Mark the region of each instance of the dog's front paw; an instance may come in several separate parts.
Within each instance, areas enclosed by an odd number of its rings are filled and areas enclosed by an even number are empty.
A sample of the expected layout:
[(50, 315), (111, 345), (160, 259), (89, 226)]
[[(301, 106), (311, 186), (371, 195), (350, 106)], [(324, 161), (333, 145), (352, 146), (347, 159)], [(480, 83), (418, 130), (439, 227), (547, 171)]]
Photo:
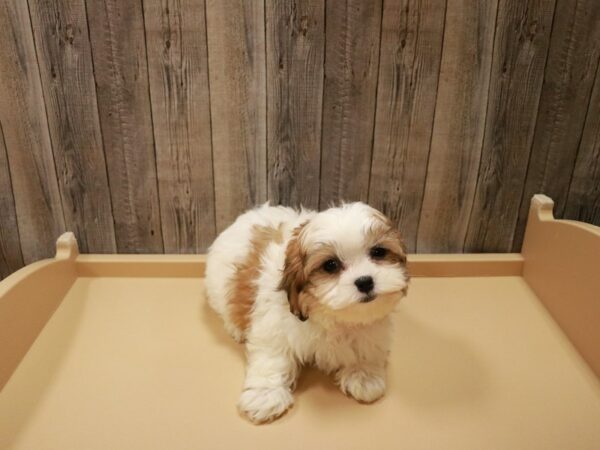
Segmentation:
[(269, 422), (277, 418), (293, 405), (293, 397), (289, 389), (284, 387), (264, 387), (260, 388), (248, 388), (243, 391), (238, 402), (238, 409), (254, 423), (260, 423)]
[(386, 387), (385, 378), (381, 375), (375, 374), (359, 369), (346, 370), (341, 371), (338, 375), (341, 389), (344, 393), (351, 396), (359, 402), (371, 403), (379, 399), (384, 395)]

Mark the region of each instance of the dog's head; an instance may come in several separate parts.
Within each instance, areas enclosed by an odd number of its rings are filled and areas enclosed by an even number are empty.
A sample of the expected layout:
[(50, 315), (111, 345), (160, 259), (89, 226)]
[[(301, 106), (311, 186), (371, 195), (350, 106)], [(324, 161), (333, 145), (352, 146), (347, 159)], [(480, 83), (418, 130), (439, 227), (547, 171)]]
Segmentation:
[(399, 234), (389, 219), (376, 210), (362, 203), (350, 203), (321, 212), (294, 230), (292, 239), (288, 242), (281, 287), (287, 291), (291, 312), (302, 320), (312, 316), (326, 318), (345, 323), (370, 323), (386, 316), (406, 293), (408, 285), (408, 276), (406, 270), (406, 253)]

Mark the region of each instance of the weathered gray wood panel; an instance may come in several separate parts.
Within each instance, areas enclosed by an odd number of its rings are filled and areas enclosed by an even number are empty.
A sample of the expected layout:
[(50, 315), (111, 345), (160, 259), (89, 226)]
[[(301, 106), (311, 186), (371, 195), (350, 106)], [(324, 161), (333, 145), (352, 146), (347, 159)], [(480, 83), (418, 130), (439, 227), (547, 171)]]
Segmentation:
[(215, 202), (217, 230), (221, 231), (246, 209), (267, 200), (266, 129), (266, 85), (264, 0), (247, 2), (242, 0), (207, 0), (206, 8), (211, 102), (212, 132), (215, 185)]
[[(326, 33), (325, 77), (323, 97), (321, 176), (320, 183), (320, 204), (321, 208), (340, 201), (366, 201), (368, 197), (373, 141), (382, 15), (382, 0), (366, 2), (359, 0), (326, 2)], [(391, 40), (390, 33), (386, 33), (386, 39)]]
[(2, 126), (0, 122), (0, 231), (0, 280), (22, 267), (24, 263), (21, 250), (19, 230), (18, 229), (13, 191)]
[(97, 97), (111, 193), (117, 246), (118, 252), (131, 253), (154, 253), (163, 251), (153, 134), (142, 7), (141, 0), (87, 0), (87, 9), (97, 90)]
[(600, 53), (600, 3), (596, 0), (557, 0), (556, 10), (541, 97), (530, 161), (513, 247), (515, 251), (520, 250), (531, 196), (541, 192), (551, 197), (555, 202), (555, 214), (562, 217), (566, 204), (569, 183), (573, 173), (577, 152), (581, 138)]
[(596, 77), (578, 154), (566, 204), (565, 218), (579, 220), (600, 226), (600, 64), (596, 72)]
[(457, 0), (448, 0), (435, 116), (425, 190), (421, 211), (416, 249), (421, 252), (462, 252), (473, 200), (483, 140), (492, 55), (495, 22), (497, 10), (497, 1)]
[(23, 258), (26, 264), (53, 255), (55, 239), (65, 229), (63, 213), (56, 175), (40, 79), (27, 3), (20, 0), (7, 0), (0, 2), (0, 58), (1, 65), (0, 76), (0, 96), (2, 103), (0, 110), (0, 122), (3, 128), (5, 145), (8, 156)]
[(511, 251), (513, 236), (519, 212), (517, 207), (523, 192), (539, 101), (550, 36), (555, 0), (508, 0), (499, 3), (484, 139), (476, 189), (464, 251), (469, 252), (487, 251), (500, 252)]
[(59, 0), (50, 2), (43, 0), (29, 0), (29, 4), (49, 128), (61, 195), (66, 228), (76, 233), (80, 250), (84, 252), (114, 253), (116, 249), (112, 210), (99, 122), (92, 62), (84, 0)]
[(363, 200), (384, 211), (400, 226), (410, 252), (519, 251), (531, 196), (540, 191), (556, 199), (556, 215), (600, 224), (600, 2), (593, 0), (376, 0), (372, 1), (266, 0), (7, 0), (0, 3), (0, 128), (5, 133), (0, 145), (0, 278), (24, 264), (53, 254), (56, 237), (67, 228), (76, 232), (83, 252), (205, 252), (213, 237), (246, 209), (265, 201), (322, 208), (341, 200)]
[(321, 142), (321, 121), (323, 90), (324, 24), (324, 0), (272, 0), (265, 3), (267, 94), (267, 118), (268, 196), (275, 204), (302, 205), (313, 208), (318, 208), (319, 196)]
[(144, 11), (155, 142), (156, 146), (157, 168), (163, 238), (166, 253), (195, 253), (205, 251), (215, 237), (215, 221), (209, 90), (205, 11), (204, 0), (144, 0)]
[(414, 251), (416, 247), (417, 230), (423, 195), (438, 86), (446, 1), (442, 0), (422, 1), (403, 0), (399, 1), (384, 2), (379, 75), (373, 157), (370, 180), (369, 202), (389, 216), (401, 229), (409, 251)]

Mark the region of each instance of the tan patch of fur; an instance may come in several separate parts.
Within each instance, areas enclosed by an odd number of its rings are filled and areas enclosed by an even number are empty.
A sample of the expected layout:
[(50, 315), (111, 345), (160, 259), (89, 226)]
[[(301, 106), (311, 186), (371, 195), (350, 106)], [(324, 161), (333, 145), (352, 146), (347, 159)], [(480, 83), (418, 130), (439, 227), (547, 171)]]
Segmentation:
[(399, 231), (394, 227), (389, 219), (378, 212), (375, 216), (381, 221), (377, 224), (370, 228), (367, 232), (366, 241), (372, 246), (381, 246), (388, 250), (386, 256), (380, 260), (375, 260), (376, 263), (406, 264), (406, 250)]
[(310, 275), (317, 270), (328, 260), (337, 258), (336, 250), (334, 245), (330, 244), (322, 244), (316, 249), (307, 257), (306, 262), (304, 269), (306, 276)]
[(301, 234), (306, 222), (294, 230), (292, 238), (287, 245), (286, 252), (285, 263), (281, 282), (279, 287), (287, 292), (290, 311), (301, 320), (307, 320), (302, 303), (300, 294), (306, 282), (304, 267), (306, 257), (306, 253), (302, 247), (301, 242)]
[(245, 260), (236, 266), (236, 271), (231, 281), (231, 295), (228, 302), (230, 318), (234, 325), (244, 333), (249, 326), (250, 314), (256, 298), (257, 290), (256, 281), (262, 268), (261, 259), (262, 255), (267, 247), (271, 242), (281, 243), (283, 239), (281, 228), (276, 229), (272, 227), (258, 226), (254, 226), (252, 230), (252, 235), (250, 250)]

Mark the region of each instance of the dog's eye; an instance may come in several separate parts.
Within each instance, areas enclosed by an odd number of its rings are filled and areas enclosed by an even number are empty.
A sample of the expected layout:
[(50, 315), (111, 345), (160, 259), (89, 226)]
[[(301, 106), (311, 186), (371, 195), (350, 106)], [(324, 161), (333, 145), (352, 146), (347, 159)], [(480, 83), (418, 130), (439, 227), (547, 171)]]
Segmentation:
[(370, 254), (371, 258), (376, 259), (381, 259), (385, 257), (387, 253), (387, 249), (380, 247), (376, 246), (378, 247), (374, 247), (370, 250)]
[(340, 268), (340, 262), (336, 259), (332, 258), (324, 262), (322, 266), (323, 270), (327, 272), (328, 273), (333, 273), (337, 272)]

